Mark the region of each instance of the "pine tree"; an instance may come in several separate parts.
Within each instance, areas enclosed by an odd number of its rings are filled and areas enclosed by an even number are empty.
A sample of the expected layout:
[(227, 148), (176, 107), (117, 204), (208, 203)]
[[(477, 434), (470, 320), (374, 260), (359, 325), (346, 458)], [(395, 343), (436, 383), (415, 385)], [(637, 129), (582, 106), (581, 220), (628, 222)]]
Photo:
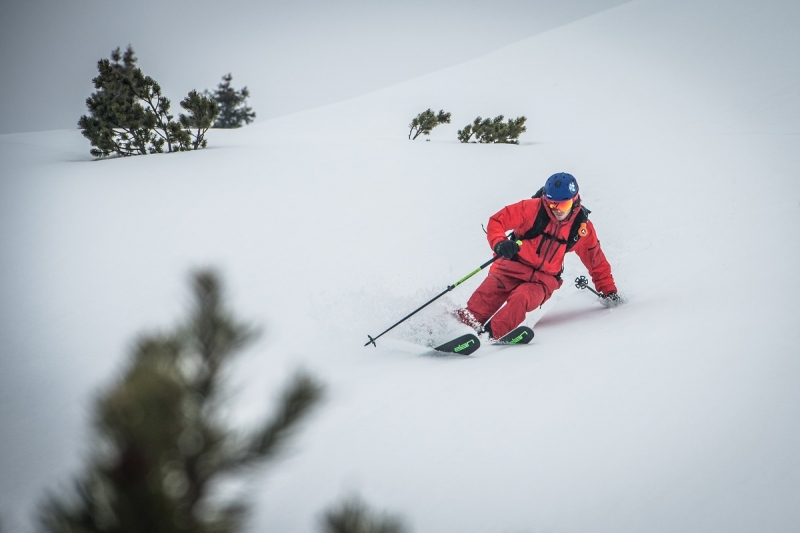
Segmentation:
[(90, 113), (81, 117), (78, 123), (84, 136), (89, 139), (94, 147), (90, 152), (94, 157), (104, 157), (112, 154), (127, 155), (146, 154), (150, 135), (144, 124), (144, 109), (137, 103), (136, 90), (133, 86), (137, 59), (130, 44), (123, 57), (118, 48), (111, 52), (111, 61), (103, 59), (98, 62), (99, 75), (92, 80), (97, 91), (85, 100)]
[(219, 114), (219, 108), (214, 100), (200, 94), (193, 90), (189, 94), (179, 105), (189, 112), (189, 115), (180, 114), (180, 122), (183, 127), (189, 130), (196, 130), (192, 134), (192, 149), (205, 148), (208, 141), (204, 138), (205, 134), (212, 125)]
[(189, 149), (191, 138), (189, 132), (182, 129), (181, 124), (173, 120), (174, 116), (170, 113), (171, 101), (162, 95), (160, 85), (148, 76), (144, 76), (140, 69), (133, 69), (133, 85), (136, 89), (135, 94), (138, 99), (145, 104), (144, 111), (144, 124), (149, 130), (150, 153), (163, 153), (165, 145), (168, 152), (181, 151)]
[(503, 122), (505, 116), (499, 115), (493, 119), (483, 119), (479, 116), (470, 124), (463, 129), (457, 131), (458, 139), (463, 143), (471, 142), (472, 136), (474, 136), (476, 140), (472, 142), (485, 143), (519, 144), (518, 137), (528, 129), (525, 127), (526, 117), (522, 116)]
[(248, 434), (230, 429), (220, 409), (224, 395), (221, 376), (231, 361), (258, 333), (249, 325), (238, 322), (223, 305), (220, 281), (212, 271), (202, 271), (193, 276), (194, 299), (187, 321), (175, 330), (140, 338), (121, 377), (100, 395), (94, 409), (95, 441), (94, 454), (71, 494), (48, 496), (40, 512), (41, 531), (52, 533), (234, 533), (242, 531), (247, 507), (240, 501), (221, 498), (215, 487), (221, 478), (227, 479), (275, 456), (287, 438), (320, 399), (323, 387), (306, 373), (298, 373), (283, 390), (276, 413)]
[(409, 136), (409, 140), (415, 140), (420, 134), (429, 135), (431, 130), (440, 124), (449, 124), (451, 119), (451, 113), (446, 113), (442, 110), (440, 110), (437, 116), (430, 108), (416, 116), (409, 125), (410, 129)]
[(491, 121), (488, 119), (483, 119), (479, 115), (473, 122), (472, 124), (468, 124), (463, 130), (458, 130), (457, 135), (459, 140), (463, 143), (469, 142), (473, 135), (479, 138), (482, 132)]
[[(145, 75), (136, 65), (137, 59), (130, 44), (123, 56), (118, 48), (111, 52), (111, 59), (103, 59), (98, 62), (98, 76), (92, 79), (96, 90), (86, 101), (89, 114), (81, 117), (78, 123), (83, 135), (90, 140), (93, 147), (89, 152), (95, 157), (143, 155), (155, 153), (183, 151), (207, 146), (203, 139), (198, 140), (197, 136), (205, 132), (202, 127), (197, 127), (198, 131), (194, 136), (170, 113), (171, 101), (162, 94), (160, 85), (152, 78)], [(189, 122), (193, 124), (194, 110)], [(191, 101), (191, 94), (186, 99)]]
[(215, 128), (239, 128), (244, 124), (248, 124), (254, 120), (256, 115), (251, 108), (246, 106), (246, 101), (249, 96), (249, 92), (246, 86), (238, 91), (231, 87), (232, 76), (230, 73), (222, 77), (223, 82), (219, 84), (216, 90), (212, 93), (206, 91), (206, 95), (214, 100), (219, 105), (219, 115), (213, 126)]
[(518, 139), (521, 134), (527, 131), (525, 124), (527, 117), (521, 116), (514, 119), (509, 119), (507, 125), (507, 131), (504, 131), (505, 138), (511, 143), (517, 144), (519, 143)]

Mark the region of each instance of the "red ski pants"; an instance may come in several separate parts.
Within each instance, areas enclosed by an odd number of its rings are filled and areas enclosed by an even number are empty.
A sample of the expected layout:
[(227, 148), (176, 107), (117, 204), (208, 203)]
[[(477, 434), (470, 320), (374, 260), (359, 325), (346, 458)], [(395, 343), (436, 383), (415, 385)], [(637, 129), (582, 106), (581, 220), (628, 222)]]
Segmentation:
[(467, 308), (482, 325), (491, 318), (491, 326), (493, 337), (499, 338), (511, 331), (523, 322), (528, 312), (532, 311), (549, 299), (554, 291), (561, 287), (563, 281), (552, 275), (544, 273), (531, 267), (515, 261), (500, 259), (493, 264), (487, 277), (471, 296), (467, 303)]

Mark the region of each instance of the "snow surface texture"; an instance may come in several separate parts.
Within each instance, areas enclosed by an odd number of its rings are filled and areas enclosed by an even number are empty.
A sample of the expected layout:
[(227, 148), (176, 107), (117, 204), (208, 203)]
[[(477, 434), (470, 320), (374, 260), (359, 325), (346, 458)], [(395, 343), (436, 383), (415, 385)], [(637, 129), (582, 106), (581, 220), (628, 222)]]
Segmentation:
[[(328, 399), (281, 460), (252, 478), (253, 531), (312, 531), (321, 511), (348, 494), (359, 493), (373, 506), (402, 514), (414, 531), (707, 532), (797, 531), (800, 515), (799, 347), (795, 281), (800, 253), (794, 230), (800, 210), (800, 63), (800, 8), (797, 2), (638, 0), (542, 34), (484, 57), (353, 100), (237, 130), (211, 132), (209, 149), (194, 153), (89, 162), (88, 145), (75, 130), (0, 136), (2, 277), (0, 281), (0, 513), (7, 529), (25, 531), (45, 489), (64, 485), (82, 466), (93, 394), (117, 372), (136, 333), (172, 324), (184, 310), (187, 274), (193, 267), (215, 265), (226, 278), (231, 305), (240, 316), (265, 327), (264, 339), (241, 359), (231, 382), (237, 392), (230, 417), (243, 424), (258, 418), (274, 399), (267, 394), (300, 364), (318, 375), (328, 385)], [(502, 206), (532, 195), (551, 172), (568, 171), (576, 176), (627, 305), (609, 310), (568, 282), (585, 271), (573, 253), (567, 262), (564, 288), (525, 322), (537, 331), (531, 346), (485, 347), (470, 358), (421, 356), (428, 350), (407, 341), (448, 329), (444, 310), (463, 304), (485, 274), (481, 273), (370, 348), (364, 342), (491, 257), (480, 226)], [(527, 116), (529, 128), (520, 146), (461, 145), (454, 134), (477, 115)], [(427, 106), (452, 112), (454, 123), (434, 129), (429, 142), (406, 140), (405, 124)]]

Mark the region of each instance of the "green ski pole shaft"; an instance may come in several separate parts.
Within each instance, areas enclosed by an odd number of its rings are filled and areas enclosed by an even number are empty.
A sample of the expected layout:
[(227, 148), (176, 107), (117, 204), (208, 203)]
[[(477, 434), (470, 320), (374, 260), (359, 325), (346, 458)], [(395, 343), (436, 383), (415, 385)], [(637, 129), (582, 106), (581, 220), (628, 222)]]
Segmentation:
[[(495, 256), (461, 279), (450, 285), (442, 292), (421, 306), (375, 337), (368, 335), (369, 341), (364, 345), (365, 347), (371, 344), (377, 347), (375, 340), (376, 340), (426, 307), (438, 299), (445, 294), (451, 291), (456, 287), (463, 283), (476, 274), (503, 256)], [(517, 241), (517, 245), (522, 245), (522, 241)]]

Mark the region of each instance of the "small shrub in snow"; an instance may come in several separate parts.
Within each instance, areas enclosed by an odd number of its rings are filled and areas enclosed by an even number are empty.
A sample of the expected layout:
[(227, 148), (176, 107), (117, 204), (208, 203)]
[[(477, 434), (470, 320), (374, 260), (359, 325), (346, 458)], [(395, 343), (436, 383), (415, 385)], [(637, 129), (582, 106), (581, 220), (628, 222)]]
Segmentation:
[(451, 120), (451, 113), (446, 113), (441, 109), (437, 115), (430, 108), (419, 114), (411, 121), (410, 126), (409, 139), (414, 140), (421, 134), (429, 135), (431, 130), (440, 124), (449, 124)]
[(246, 101), (249, 96), (249, 92), (246, 86), (238, 91), (231, 87), (232, 75), (229, 73), (223, 77), (223, 82), (219, 84), (216, 90), (212, 93), (206, 91), (206, 96), (214, 100), (217, 104), (220, 110), (219, 116), (213, 126), (215, 128), (231, 129), (240, 127), (244, 124), (248, 124), (254, 120), (257, 114), (250, 108), (246, 106)]
[(492, 119), (483, 119), (479, 116), (474, 120), (472, 124), (468, 124), (465, 128), (457, 132), (458, 138), (462, 143), (472, 142), (487, 143), (519, 144), (518, 137), (527, 130), (525, 124), (527, 119), (523, 116), (503, 122), (504, 116), (500, 115)]
[(78, 123), (83, 135), (89, 140), (94, 148), (89, 152), (96, 157), (104, 157), (114, 154), (121, 156), (141, 155), (197, 149), (206, 145), (202, 135), (207, 128), (206, 123), (216, 118), (214, 101), (202, 101), (203, 97), (189, 95), (182, 103), (190, 114), (185, 122), (198, 129), (194, 135), (175, 120), (170, 111), (171, 101), (163, 96), (160, 86), (153, 78), (146, 76), (136, 65), (137, 59), (130, 45), (123, 55), (118, 47), (111, 53), (111, 60), (103, 59), (98, 62), (99, 75), (92, 80), (96, 90), (86, 101), (89, 114), (81, 117)]

